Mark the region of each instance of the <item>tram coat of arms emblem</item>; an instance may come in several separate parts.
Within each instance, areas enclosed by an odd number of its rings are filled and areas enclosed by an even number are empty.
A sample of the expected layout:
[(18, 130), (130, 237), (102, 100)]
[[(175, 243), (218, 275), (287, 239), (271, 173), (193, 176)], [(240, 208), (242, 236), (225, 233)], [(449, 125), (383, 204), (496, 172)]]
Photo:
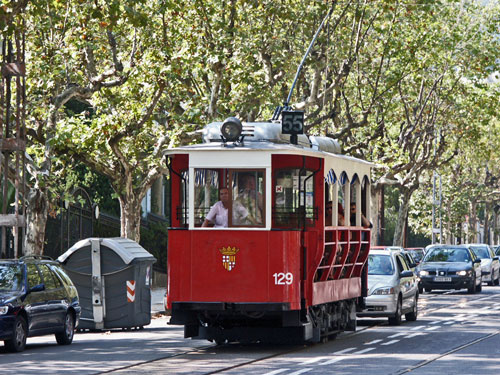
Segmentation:
[(238, 253), (239, 249), (235, 247), (231, 247), (229, 246), (227, 247), (222, 247), (222, 248), (218, 250), (221, 252), (222, 256), (222, 261), (224, 268), (228, 271), (230, 271), (235, 268), (236, 262), (236, 254)]

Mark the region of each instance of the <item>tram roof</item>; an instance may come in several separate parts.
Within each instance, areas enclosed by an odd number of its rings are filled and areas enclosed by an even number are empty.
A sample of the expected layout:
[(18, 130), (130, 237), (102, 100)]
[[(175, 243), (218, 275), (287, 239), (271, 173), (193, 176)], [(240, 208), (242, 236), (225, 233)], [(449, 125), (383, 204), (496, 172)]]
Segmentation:
[(221, 142), (211, 142), (168, 149), (164, 151), (164, 155), (183, 154), (191, 154), (199, 156), (204, 153), (208, 155), (214, 155), (214, 153), (239, 153), (250, 152), (254, 153), (261, 152), (267, 154), (285, 154), (305, 156), (322, 158), (328, 160), (351, 164), (359, 165), (364, 172), (370, 174), (365, 169), (370, 169), (374, 164), (370, 162), (350, 156), (322, 151), (291, 144), (260, 141), (245, 142), (241, 145), (224, 144)]

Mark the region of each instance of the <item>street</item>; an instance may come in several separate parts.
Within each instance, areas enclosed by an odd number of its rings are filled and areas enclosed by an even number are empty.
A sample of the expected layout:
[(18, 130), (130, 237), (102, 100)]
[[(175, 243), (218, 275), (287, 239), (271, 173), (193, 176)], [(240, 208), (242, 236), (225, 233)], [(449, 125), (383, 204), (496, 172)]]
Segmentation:
[(72, 346), (58, 346), (53, 336), (29, 338), (26, 351), (21, 353), (8, 353), (2, 348), (0, 352), (0, 364), (3, 374), (99, 374), (103, 373), (124, 374), (148, 373), (155, 374), (209, 374), (213, 373), (236, 374), (288, 375), (329, 373), (336, 374), (439, 374), (497, 374), (500, 367), (500, 287), (483, 286), (483, 292), (471, 296), (464, 291), (435, 292), (421, 295), (419, 302), (419, 316), (416, 322), (404, 322), (399, 326), (388, 326), (386, 319), (359, 319), (357, 332), (340, 334), (335, 340), (322, 344), (299, 346), (226, 345), (217, 346), (206, 341), (195, 341), (183, 338), (182, 327), (167, 325), (168, 317), (164, 316), (155, 317), (144, 330), (91, 332), (76, 333)]

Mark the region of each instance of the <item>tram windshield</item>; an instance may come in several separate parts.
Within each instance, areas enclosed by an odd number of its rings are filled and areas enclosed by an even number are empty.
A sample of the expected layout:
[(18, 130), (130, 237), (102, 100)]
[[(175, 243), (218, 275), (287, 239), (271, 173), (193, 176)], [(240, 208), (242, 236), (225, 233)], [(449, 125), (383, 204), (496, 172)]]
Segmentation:
[(264, 203), (265, 189), (265, 170), (209, 169), (195, 169), (195, 227), (223, 228), (234, 227), (265, 227), (265, 207)]

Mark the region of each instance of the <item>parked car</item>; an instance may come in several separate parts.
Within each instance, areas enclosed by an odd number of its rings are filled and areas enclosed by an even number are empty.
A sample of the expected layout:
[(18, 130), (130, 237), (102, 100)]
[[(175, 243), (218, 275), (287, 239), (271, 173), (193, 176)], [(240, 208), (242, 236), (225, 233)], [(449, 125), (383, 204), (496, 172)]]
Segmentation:
[(500, 265), (499, 258), (487, 244), (468, 244), (478, 258), (481, 259), (482, 281), (487, 283), (491, 286), (500, 284)]
[(467, 245), (432, 245), (427, 247), (427, 251), (424, 258), (417, 268), (417, 272), (420, 279), (419, 284), (419, 289), (429, 292), (435, 289), (453, 289), (458, 290), (463, 288), (467, 288), (469, 293), (480, 292), (482, 280), (481, 271), (481, 261)]
[(366, 307), (362, 312), (358, 313), (358, 317), (388, 317), (390, 325), (400, 325), (403, 313), (407, 321), (416, 321), (418, 313), (418, 288), (416, 276), (408, 264), (400, 250), (370, 249), (368, 257), (368, 295), (365, 300)]
[(420, 247), (416, 247), (412, 248), (405, 248), (404, 250), (411, 254), (413, 258), (417, 264), (418, 265), (421, 261), (425, 255), (425, 252), (424, 248)]
[(500, 246), (497, 246), (495, 249), (495, 254), (496, 256), (500, 256)]
[(75, 329), (79, 321), (81, 309), (76, 288), (58, 263), (47, 257), (32, 256), (21, 258), (17, 260), (0, 260), (0, 340), (4, 341), (5, 346), (8, 351), (19, 352), (25, 349), (27, 337), (54, 334), (58, 344), (67, 345), (72, 343)]

